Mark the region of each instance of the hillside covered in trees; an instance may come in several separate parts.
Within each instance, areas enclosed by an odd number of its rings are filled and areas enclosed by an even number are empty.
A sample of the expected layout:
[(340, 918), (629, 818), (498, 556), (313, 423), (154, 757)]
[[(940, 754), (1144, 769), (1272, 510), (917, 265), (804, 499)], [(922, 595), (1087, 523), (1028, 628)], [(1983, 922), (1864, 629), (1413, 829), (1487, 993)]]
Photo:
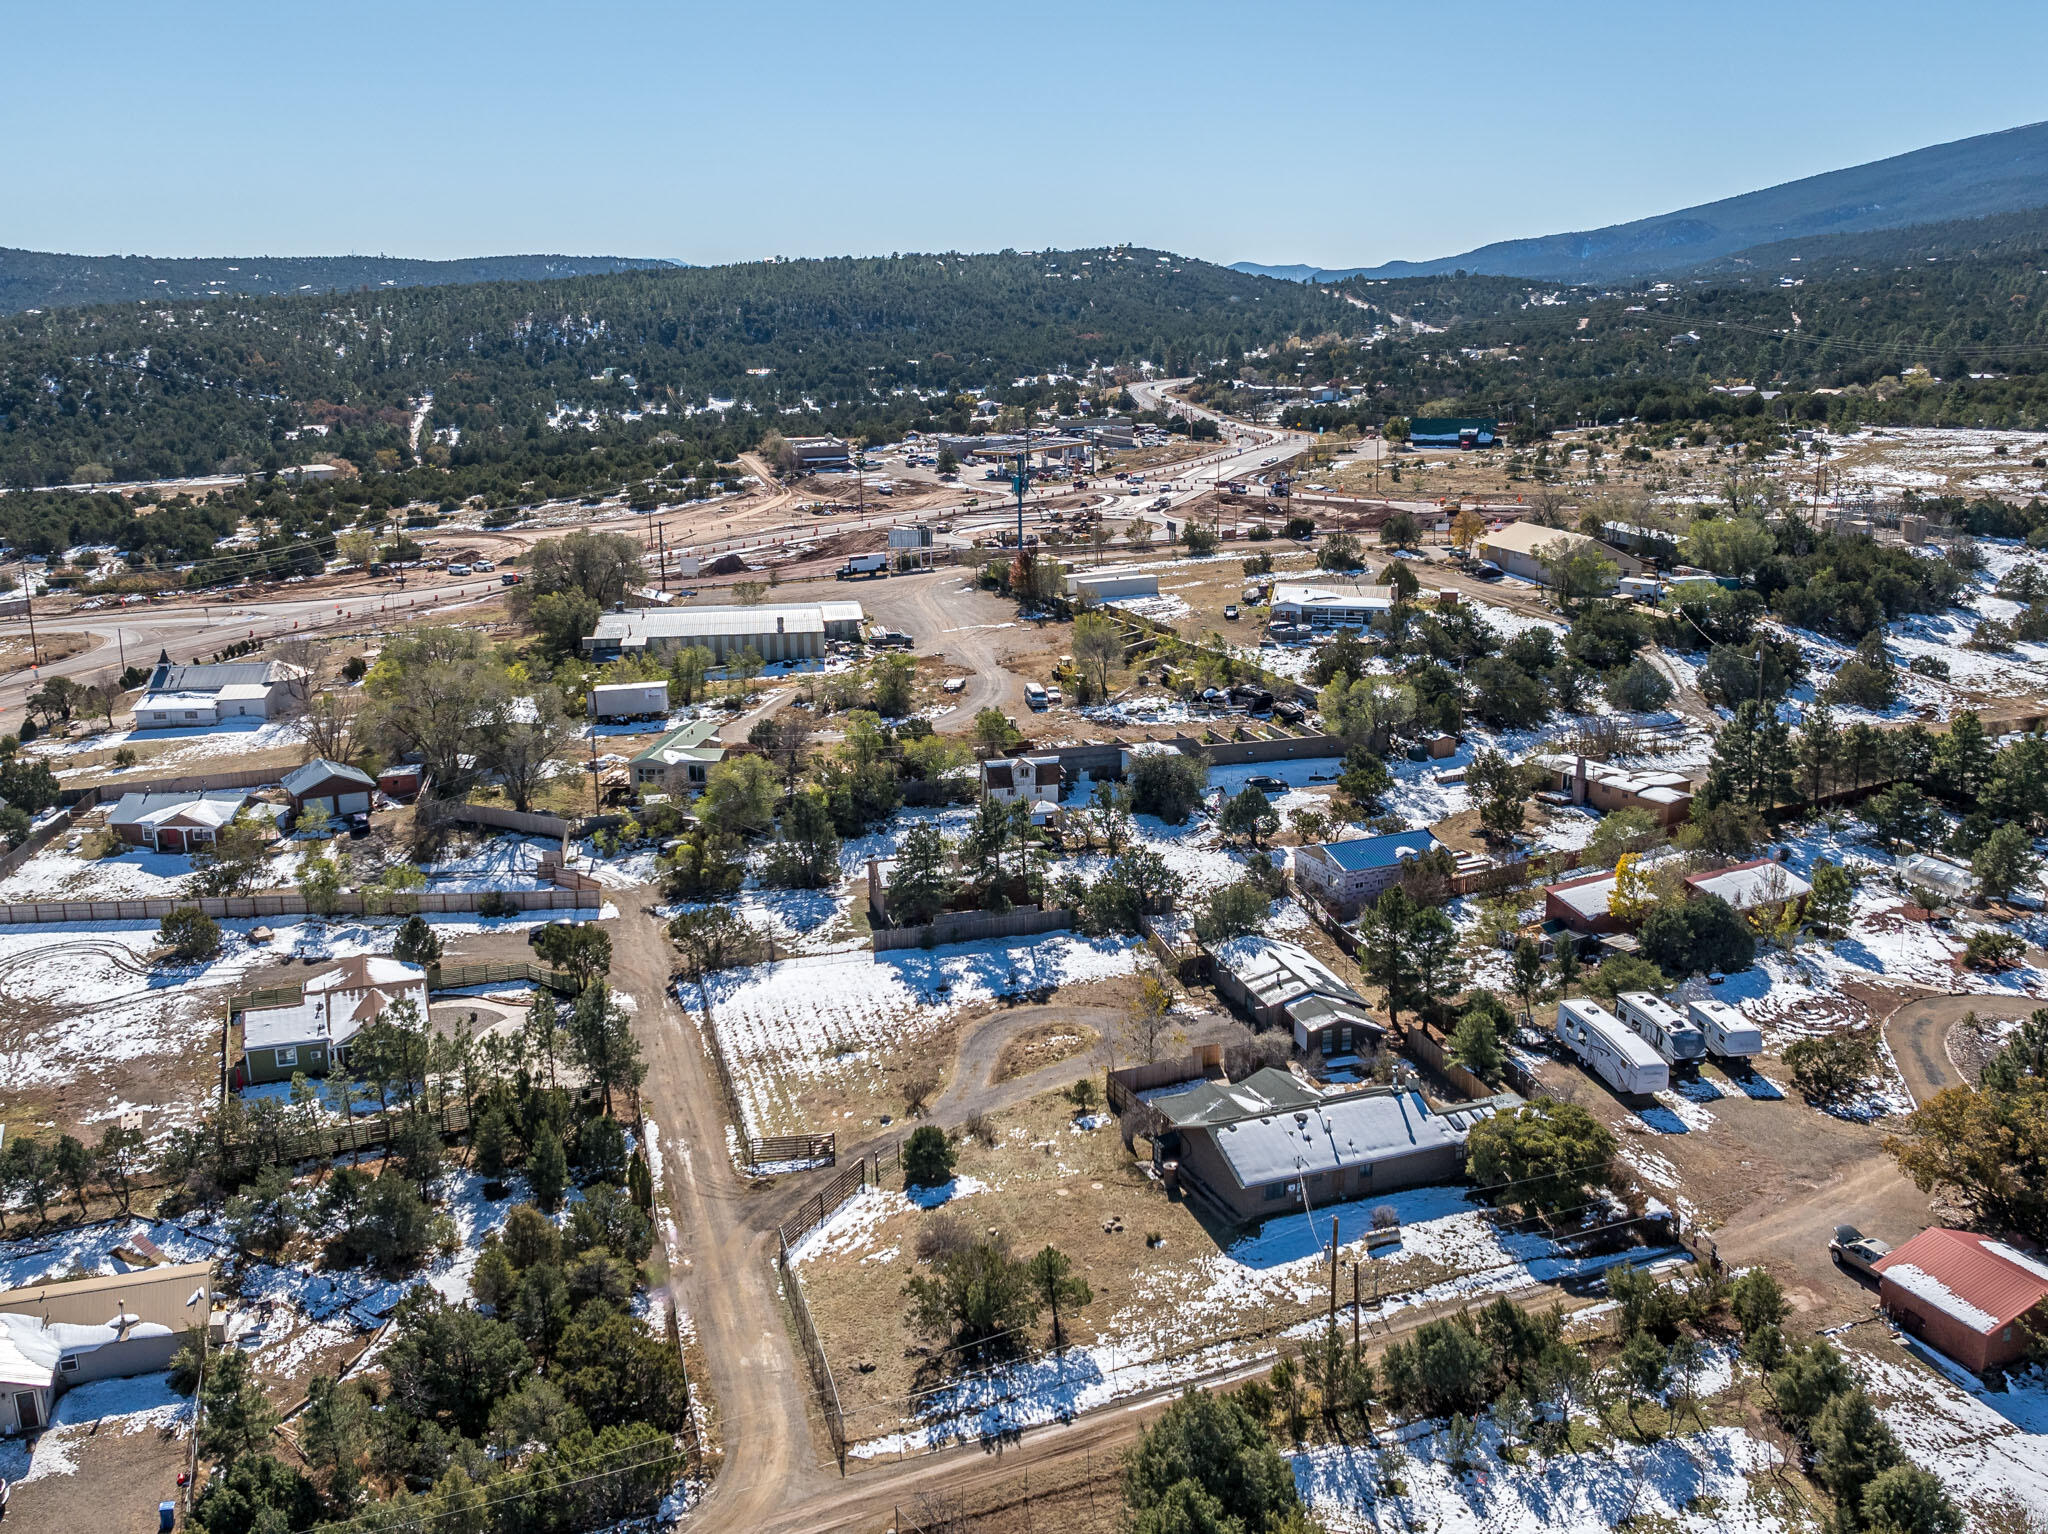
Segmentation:
[(423, 260), (373, 256), (171, 258), (136, 255), (81, 255), (0, 248), (0, 312), (112, 302), (179, 300), (521, 280), (534, 281), (663, 266), (661, 261), (607, 256), (515, 255), (449, 260)]
[[(423, 450), (439, 432), (448, 468), (472, 470), (464, 490), (490, 490), (495, 466), (516, 462), (519, 478), (532, 478), (532, 454), (566, 434), (579, 454), (665, 435), (695, 448), (666, 456), (728, 456), (772, 427), (880, 432), (965, 413), (958, 391), (1007, 388), (1021, 377), (1145, 360), (1186, 369), (1323, 327), (1340, 306), (1330, 294), (1143, 250), (1101, 250), (1036, 254), (904, 256), (642, 271), (567, 280), (60, 310), (0, 320), (0, 483), (22, 486), (216, 472), (226, 462), (261, 470), (315, 455), (392, 468), (413, 460), (415, 402), (433, 396), (419, 440)], [(327, 428), (324, 438), (286, 436), (307, 425)]]

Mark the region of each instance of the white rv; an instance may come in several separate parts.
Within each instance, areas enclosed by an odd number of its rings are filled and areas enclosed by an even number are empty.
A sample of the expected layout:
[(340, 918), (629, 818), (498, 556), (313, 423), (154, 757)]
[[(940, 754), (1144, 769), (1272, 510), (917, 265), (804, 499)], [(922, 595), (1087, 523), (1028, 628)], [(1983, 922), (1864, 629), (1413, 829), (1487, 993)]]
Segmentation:
[(1669, 1087), (1669, 1068), (1653, 1049), (1598, 1003), (1581, 998), (1570, 998), (1560, 1001), (1555, 1036), (1592, 1071), (1622, 1095), (1648, 1096)]
[(1621, 1019), (1669, 1065), (1697, 1062), (1706, 1055), (1706, 1040), (1701, 1030), (1693, 1026), (1674, 1008), (1649, 992), (1620, 993), (1616, 998)]
[(1709, 999), (1689, 1002), (1688, 1012), (1692, 1021), (1703, 1033), (1708, 1050), (1716, 1056), (1731, 1058), (1752, 1058), (1762, 1053), (1763, 1043), (1760, 1029), (1747, 1021), (1740, 1011), (1725, 1002)]

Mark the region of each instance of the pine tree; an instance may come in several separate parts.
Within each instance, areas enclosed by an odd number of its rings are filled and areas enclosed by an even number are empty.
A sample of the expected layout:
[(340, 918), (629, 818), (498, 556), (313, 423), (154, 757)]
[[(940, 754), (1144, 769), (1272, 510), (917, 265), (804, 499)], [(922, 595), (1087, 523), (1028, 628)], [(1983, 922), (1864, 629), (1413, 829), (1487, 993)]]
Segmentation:
[(1831, 710), (1824, 702), (1817, 702), (1807, 713), (1799, 735), (1796, 754), (1804, 797), (1810, 803), (1818, 803), (1827, 792), (1838, 770), (1843, 743), (1841, 733), (1834, 723)]
[(568, 1184), (569, 1172), (566, 1154), (561, 1137), (552, 1126), (545, 1126), (539, 1136), (533, 1152), (527, 1163), (527, 1175), (534, 1202), (542, 1210), (551, 1214), (559, 1209)]
[(1092, 1291), (1086, 1281), (1072, 1271), (1071, 1259), (1049, 1243), (1027, 1260), (1026, 1269), (1031, 1282), (1050, 1310), (1055, 1354), (1063, 1350), (1062, 1311), (1084, 1307), (1093, 1301)]

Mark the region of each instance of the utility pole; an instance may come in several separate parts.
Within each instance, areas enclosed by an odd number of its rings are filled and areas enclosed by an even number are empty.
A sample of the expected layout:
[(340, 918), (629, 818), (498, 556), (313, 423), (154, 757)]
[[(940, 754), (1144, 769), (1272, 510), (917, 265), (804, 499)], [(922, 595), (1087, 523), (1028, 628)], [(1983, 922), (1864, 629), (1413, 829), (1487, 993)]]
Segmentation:
[(33, 617), (33, 596), (32, 579), (26, 557), (22, 563), (22, 582), (24, 594), (24, 600), (32, 651), (32, 663), (35, 667), (40, 668), (39, 645), (36, 634)]

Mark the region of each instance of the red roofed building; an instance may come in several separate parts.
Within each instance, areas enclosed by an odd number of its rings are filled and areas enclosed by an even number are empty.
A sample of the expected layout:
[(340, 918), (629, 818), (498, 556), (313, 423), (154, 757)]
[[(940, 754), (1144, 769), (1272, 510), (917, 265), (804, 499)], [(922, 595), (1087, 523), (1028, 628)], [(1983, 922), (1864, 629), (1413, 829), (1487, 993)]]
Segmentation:
[(1902, 1328), (1965, 1367), (1982, 1373), (2020, 1360), (2032, 1345), (2032, 1327), (2048, 1330), (2048, 1316), (2030, 1314), (2048, 1300), (2048, 1264), (2002, 1242), (1974, 1233), (1938, 1227), (1927, 1229), (1876, 1263), (1881, 1302)]

